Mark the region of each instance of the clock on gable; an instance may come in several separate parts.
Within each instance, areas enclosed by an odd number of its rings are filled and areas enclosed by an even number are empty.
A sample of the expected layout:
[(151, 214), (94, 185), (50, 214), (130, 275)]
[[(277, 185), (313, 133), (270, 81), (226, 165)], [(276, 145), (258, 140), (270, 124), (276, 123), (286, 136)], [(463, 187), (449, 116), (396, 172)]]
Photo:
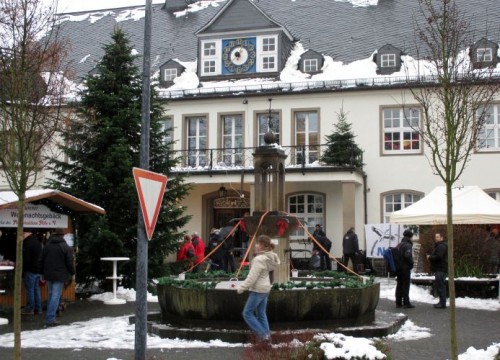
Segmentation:
[(222, 74), (237, 74), (256, 73), (256, 38), (253, 37), (246, 38), (226, 39), (222, 41)]

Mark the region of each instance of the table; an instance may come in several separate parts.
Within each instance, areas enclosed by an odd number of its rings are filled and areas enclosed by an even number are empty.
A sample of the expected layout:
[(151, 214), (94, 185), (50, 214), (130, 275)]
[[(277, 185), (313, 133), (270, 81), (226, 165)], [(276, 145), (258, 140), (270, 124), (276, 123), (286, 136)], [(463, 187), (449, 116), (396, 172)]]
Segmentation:
[[(4, 271), (13, 270), (14, 268), (14, 266), (0, 266), (0, 271)], [(8, 324), (8, 319), (2, 318), (0, 318), (0, 325), (4, 325)], [(0, 289), (0, 293), (4, 293), (6, 291)]]
[(113, 298), (109, 300), (105, 300), (103, 304), (112, 305), (125, 304), (126, 300), (117, 298), (116, 295), (117, 280), (121, 279), (122, 278), (117, 275), (117, 262), (120, 261), (127, 261), (131, 259), (128, 257), (102, 257), (101, 260), (104, 261), (112, 261), (113, 263), (113, 272), (112, 276), (106, 278), (113, 280)]

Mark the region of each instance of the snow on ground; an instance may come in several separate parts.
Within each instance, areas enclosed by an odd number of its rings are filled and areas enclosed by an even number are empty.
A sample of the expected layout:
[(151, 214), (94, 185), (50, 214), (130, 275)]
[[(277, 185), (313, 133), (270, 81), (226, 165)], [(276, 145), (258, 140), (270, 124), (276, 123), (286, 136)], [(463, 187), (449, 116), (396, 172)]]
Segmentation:
[[(128, 322), (129, 316), (99, 318), (46, 329), (23, 331), (21, 336), (23, 347), (36, 348), (65, 348), (80, 351), (85, 348), (118, 349), (134, 349), (135, 327)], [(330, 359), (343, 354), (356, 354), (360, 357), (364, 355), (366, 359), (383, 359), (382, 355), (373, 345), (373, 339), (355, 338), (339, 334), (330, 333), (317, 335), (325, 339), (322, 348)], [(241, 347), (245, 344), (233, 344), (215, 340), (209, 342), (174, 339), (163, 339), (153, 335), (148, 335), (148, 348), (171, 349), (220, 347)], [(432, 336), (431, 329), (417, 326), (408, 319), (398, 332), (386, 338), (392, 341), (408, 341), (426, 338)], [(471, 347), (464, 353), (459, 356), (459, 360), (493, 360), (500, 349), (500, 343), (492, 345), (486, 349), (476, 349)], [(486, 311), (498, 311), (500, 305), (497, 299), (457, 299), (457, 307), (480, 309)], [(411, 285), (410, 297), (414, 302), (432, 303), (436, 301), (424, 287)], [(394, 293), (395, 283), (394, 279), (378, 278), (381, 285), (380, 297), (394, 300)], [(135, 290), (118, 287), (117, 292), (117, 297), (131, 301), (135, 300)], [(14, 347), (14, 333), (0, 335), (0, 347)], [(109, 292), (92, 296), (90, 301), (102, 301), (112, 298), (113, 294)], [(158, 301), (155, 296), (148, 294), (148, 301)]]

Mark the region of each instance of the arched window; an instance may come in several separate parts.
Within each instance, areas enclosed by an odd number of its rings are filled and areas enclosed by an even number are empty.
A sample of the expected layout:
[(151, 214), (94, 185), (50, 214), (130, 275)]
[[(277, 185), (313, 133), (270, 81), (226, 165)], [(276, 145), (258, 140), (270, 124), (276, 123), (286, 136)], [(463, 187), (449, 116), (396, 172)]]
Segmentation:
[[(327, 230), (325, 226), (325, 205), (324, 207), (325, 198), (323, 194), (313, 193), (302, 193), (298, 194), (295, 194), (288, 196), (288, 213), (292, 216), (296, 216), (307, 228), (311, 235), (314, 231), (314, 228), (316, 224), (322, 225), (325, 231)], [(291, 234), (291, 239), (305, 239), (307, 236), (302, 228), (301, 228)]]
[(388, 223), (392, 212), (400, 210), (405, 208), (420, 200), (420, 199), (424, 197), (424, 193), (415, 191), (407, 190), (401, 191), (395, 191), (381, 194), (382, 198), (382, 220), (384, 223)]

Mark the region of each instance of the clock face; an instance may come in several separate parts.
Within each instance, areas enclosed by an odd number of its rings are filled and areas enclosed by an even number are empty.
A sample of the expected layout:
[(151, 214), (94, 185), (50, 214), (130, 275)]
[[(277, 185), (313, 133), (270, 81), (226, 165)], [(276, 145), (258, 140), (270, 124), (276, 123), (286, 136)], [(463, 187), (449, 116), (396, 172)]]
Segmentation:
[(222, 54), (223, 74), (235, 74), (255, 72), (256, 66), (256, 38), (240, 38), (238, 39), (223, 40), (223, 49)]

